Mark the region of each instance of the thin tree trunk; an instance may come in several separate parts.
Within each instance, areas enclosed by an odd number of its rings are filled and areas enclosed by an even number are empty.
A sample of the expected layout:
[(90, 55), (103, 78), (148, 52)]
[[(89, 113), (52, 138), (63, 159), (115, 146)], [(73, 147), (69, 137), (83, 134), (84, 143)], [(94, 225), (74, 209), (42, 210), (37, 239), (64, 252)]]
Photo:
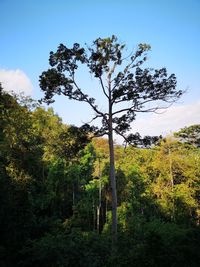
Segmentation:
[(175, 208), (174, 193), (174, 182), (173, 175), (172, 164), (171, 151), (169, 146), (169, 164), (170, 178), (171, 182), (172, 198), (172, 215), (171, 217), (172, 221), (175, 221)]
[(109, 140), (110, 158), (110, 180), (111, 184), (112, 200), (112, 233), (113, 243), (116, 243), (117, 239), (117, 201), (116, 184), (115, 170), (114, 157), (114, 149), (112, 133), (109, 136)]
[(73, 186), (72, 199), (73, 207), (74, 209), (75, 201), (75, 187), (73, 182)]
[(110, 116), (111, 118), (109, 124), (109, 143), (110, 161), (110, 180), (111, 184), (112, 202), (112, 238), (113, 244), (115, 244), (117, 240), (117, 201), (116, 182), (115, 169), (114, 150), (113, 138), (112, 121), (112, 117)]
[(108, 207), (107, 198), (105, 201), (105, 221), (107, 224), (107, 205)]
[(110, 181), (111, 185), (112, 201), (112, 247), (112, 248), (114, 252), (116, 241), (117, 243), (117, 198), (116, 181), (115, 168), (114, 149), (113, 134), (112, 107), (112, 101), (111, 82), (111, 71), (108, 75), (108, 87), (109, 107), (109, 114), (108, 127), (109, 135), (108, 133), (109, 142), (109, 146), (110, 166)]
[(97, 206), (97, 233), (100, 234), (100, 208), (101, 207)]
[(96, 213), (95, 202), (93, 198), (93, 228), (94, 232), (96, 228)]
[(97, 231), (100, 235), (100, 224), (101, 208), (101, 177), (100, 162), (100, 157), (99, 159), (99, 202), (97, 208)]

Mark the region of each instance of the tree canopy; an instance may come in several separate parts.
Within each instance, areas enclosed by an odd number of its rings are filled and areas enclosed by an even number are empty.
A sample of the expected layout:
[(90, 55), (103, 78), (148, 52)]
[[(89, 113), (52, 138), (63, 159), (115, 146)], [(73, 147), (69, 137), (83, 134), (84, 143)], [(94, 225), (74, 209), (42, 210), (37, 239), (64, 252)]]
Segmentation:
[(110, 249), (112, 242), (112, 216), (111, 183), (109, 179), (109, 146), (107, 140), (102, 138), (88, 139), (88, 135), (84, 128), (67, 125), (55, 114), (52, 108), (46, 110), (41, 106), (35, 105), (31, 99), (21, 100), (19, 96), (13, 96), (1, 90), (0, 95), (0, 241), (0, 265), (6, 267), (45, 266), (63, 267), (76, 266), (84, 267), (117, 266), (130, 266), (134, 263), (135, 267), (148, 266), (156, 267), (181, 266), (187, 266), (196, 267), (200, 265), (199, 250), (200, 242), (199, 222), (200, 214), (199, 205), (200, 151), (198, 147), (180, 142), (174, 138), (164, 138), (155, 146), (147, 149), (129, 146), (125, 149), (119, 145), (115, 145), (115, 164), (118, 201), (118, 240), (114, 254)]
[(177, 137), (182, 141), (186, 143), (191, 144), (195, 146), (200, 147), (200, 125), (198, 124), (194, 125), (192, 125), (188, 127), (185, 127), (179, 131), (174, 134), (175, 136), (176, 137)]
[[(144, 44), (139, 44), (135, 52), (133, 51), (127, 56), (125, 53), (125, 44), (120, 44), (116, 36), (108, 38), (97, 38), (90, 47), (83, 48), (76, 42), (71, 49), (62, 44), (60, 44), (56, 52), (50, 52), (49, 62), (51, 67), (49, 70), (43, 72), (40, 78), (40, 86), (45, 95), (43, 101), (50, 103), (54, 101), (53, 96), (62, 94), (70, 99), (85, 102), (89, 104), (96, 114), (93, 119), (102, 118), (102, 125), (98, 130), (97, 134), (109, 134), (109, 117), (111, 112), (112, 117), (113, 129), (117, 134), (123, 134), (130, 129), (130, 124), (135, 118), (137, 112), (153, 112), (164, 107), (160, 105), (159, 101), (171, 103), (178, 99), (181, 95), (182, 91), (176, 89), (176, 78), (174, 74), (168, 76), (166, 68), (155, 70), (151, 68), (142, 68), (147, 59), (147, 53), (150, 49), (150, 45)], [(76, 80), (76, 74), (81, 65), (85, 65), (93, 76), (99, 80), (100, 87), (103, 92), (105, 97), (105, 102), (110, 102), (110, 109), (105, 112), (100, 109), (96, 103), (95, 99), (84, 91), (85, 86), (79, 85)]]

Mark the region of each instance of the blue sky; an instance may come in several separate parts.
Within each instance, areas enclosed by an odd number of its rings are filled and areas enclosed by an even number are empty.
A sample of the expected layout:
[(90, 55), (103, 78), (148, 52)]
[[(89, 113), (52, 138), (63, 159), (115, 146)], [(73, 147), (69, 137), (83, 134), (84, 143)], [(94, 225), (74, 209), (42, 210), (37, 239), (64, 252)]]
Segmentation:
[[(122, 0), (96, 0), (91, 1), (53, 0), (0, 0), (1, 19), (0, 30), (0, 79), (5, 87), (13, 86), (13, 90), (18, 87), (17, 82), (24, 86), (23, 90), (28, 92), (32, 91), (32, 96), (37, 99), (42, 97), (38, 83), (39, 75), (48, 68), (48, 62), (49, 52), (56, 49), (60, 42), (70, 46), (75, 42), (82, 44), (87, 43), (89, 44), (98, 37), (105, 37), (115, 34), (131, 50), (139, 43), (150, 43), (152, 50), (149, 55), (148, 66), (156, 68), (166, 67), (170, 73), (175, 73), (178, 80), (178, 88), (183, 89), (188, 89), (188, 91), (175, 107), (184, 109), (179, 113), (185, 113), (195, 107), (194, 114), (184, 114), (180, 115), (176, 109), (171, 111), (172, 115), (170, 121), (165, 123), (165, 127), (169, 131), (187, 124), (200, 123), (200, 94), (200, 55), (199, 51), (200, 39), (200, 0), (194, 0)], [(66, 123), (71, 123), (79, 125), (84, 121), (88, 120), (92, 114), (84, 104), (70, 102), (63, 98), (57, 98), (54, 108)], [(145, 118), (138, 118), (136, 130), (140, 129), (145, 123)], [(162, 132), (164, 128), (158, 125), (163, 120), (162, 115), (157, 121), (157, 126), (151, 126)], [(175, 114), (180, 117), (179, 123), (174, 121)], [(83, 73), (83, 81), (87, 84)], [(145, 130), (151, 133), (147, 126)], [(186, 116), (190, 116), (184, 121)]]

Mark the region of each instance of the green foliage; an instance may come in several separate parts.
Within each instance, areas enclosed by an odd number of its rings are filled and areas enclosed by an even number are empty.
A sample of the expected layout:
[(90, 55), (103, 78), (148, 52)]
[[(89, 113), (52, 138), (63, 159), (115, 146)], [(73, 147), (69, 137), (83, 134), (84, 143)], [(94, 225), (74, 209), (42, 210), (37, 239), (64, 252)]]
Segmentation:
[(161, 267), (175, 266), (196, 267), (200, 265), (199, 249), (200, 243), (199, 220), (200, 212), (199, 208), (200, 176), (200, 152), (198, 147), (179, 142), (171, 138), (163, 139), (158, 146), (148, 149), (127, 147), (126, 149), (116, 145), (115, 151), (118, 198), (118, 223), (119, 234), (115, 249), (111, 251), (112, 242), (111, 227), (111, 186), (109, 180), (109, 156), (107, 140), (99, 138), (90, 142), (87, 132), (83, 129), (63, 124), (60, 118), (50, 109), (46, 110), (39, 106), (33, 106), (32, 100), (21, 101), (18, 97), (9, 95), (0, 90), (0, 193), (0, 265), (4, 267), (46, 266), (59, 267), (71, 266), (90, 267), (134, 266)]
[(178, 132), (174, 133), (175, 137), (177, 137), (182, 141), (188, 144), (194, 145), (195, 146), (200, 147), (200, 125), (198, 124), (194, 125), (192, 125), (188, 127), (186, 127), (182, 129)]
[(72, 266), (83, 267), (96, 267), (105, 266), (106, 258), (109, 254), (108, 253), (108, 246), (109, 244), (105, 238), (101, 237), (94, 233), (81, 233), (78, 229), (74, 229), (70, 234), (58, 233), (54, 235), (47, 234), (41, 239), (27, 244), (27, 246), (23, 249), (22, 254), (24, 259), (19, 266), (39, 266), (50, 267), (48, 266), (57, 267), (68, 267)]

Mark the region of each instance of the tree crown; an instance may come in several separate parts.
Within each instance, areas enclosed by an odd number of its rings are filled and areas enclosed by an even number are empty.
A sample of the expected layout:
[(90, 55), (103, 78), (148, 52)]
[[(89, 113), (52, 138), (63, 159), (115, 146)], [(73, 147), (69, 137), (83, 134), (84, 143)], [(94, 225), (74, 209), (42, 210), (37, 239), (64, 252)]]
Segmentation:
[[(113, 35), (112, 37), (106, 38), (97, 38), (90, 47), (86, 46), (86, 48), (82, 47), (76, 42), (72, 48), (68, 48), (64, 45), (60, 44), (56, 52), (50, 52), (50, 56), (49, 61), (51, 68), (40, 75), (40, 87), (45, 93), (44, 101), (48, 104), (54, 102), (53, 97), (57, 94), (66, 96), (71, 99), (88, 103), (95, 113), (93, 120), (100, 118), (102, 119), (102, 127), (95, 131), (100, 135), (108, 134), (109, 117), (112, 118), (113, 129), (117, 134), (124, 135), (130, 128), (131, 123), (135, 119), (137, 112), (154, 112), (167, 106), (160, 106), (161, 101), (169, 105), (178, 99), (182, 95), (182, 91), (176, 89), (176, 77), (174, 74), (168, 75), (166, 68), (157, 69), (147, 68), (142, 68), (142, 66), (147, 59), (147, 53), (150, 49), (150, 45), (144, 44), (139, 44), (137, 49), (129, 55), (125, 57), (125, 44), (119, 43), (117, 37)], [(93, 76), (99, 80), (100, 87), (109, 104), (109, 108), (107, 112), (103, 112), (98, 106), (95, 99), (84, 92), (77, 82), (76, 75), (78, 69), (81, 65), (85, 65)]]

